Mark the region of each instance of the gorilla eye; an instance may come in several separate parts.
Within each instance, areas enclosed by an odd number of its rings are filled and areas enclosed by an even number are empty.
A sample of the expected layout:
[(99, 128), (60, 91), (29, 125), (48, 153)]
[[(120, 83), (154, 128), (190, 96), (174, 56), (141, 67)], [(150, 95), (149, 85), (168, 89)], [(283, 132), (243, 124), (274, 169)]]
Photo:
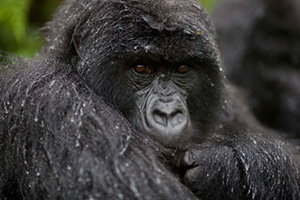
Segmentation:
[(142, 74), (151, 74), (152, 72), (151, 68), (149, 66), (145, 65), (136, 65), (134, 69), (137, 73)]
[(176, 69), (176, 71), (177, 73), (184, 74), (188, 73), (191, 69), (189, 66), (183, 65), (179, 67)]

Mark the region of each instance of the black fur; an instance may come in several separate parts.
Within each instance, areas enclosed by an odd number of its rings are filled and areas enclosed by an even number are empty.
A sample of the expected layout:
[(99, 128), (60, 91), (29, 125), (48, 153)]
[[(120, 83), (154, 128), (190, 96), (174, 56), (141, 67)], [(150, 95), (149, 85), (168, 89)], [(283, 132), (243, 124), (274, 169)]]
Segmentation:
[[(299, 199), (298, 155), (294, 152), (295, 146), (279, 137), (277, 133), (264, 129), (251, 114), (239, 90), (223, 79), (223, 72), (218, 50), (214, 38), (214, 32), (205, 10), (194, 0), (147, 0), (143, 1), (133, 0), (71, 0), (64, 3), (47, 27), (49, 31), (47, 44), (37, 59), (26, 61), (13, 60), (0, 68), (0, 198), (5, 199), (249, 199)], [(163, 56), (165, 60), (178, 61), (184, 58), (196, 62), (198, 75), (195, 79), (200, 83), (190, 93), (187, 100), (192, 119), (195, 134), (188, 149), (167, 149), (142, 132), (137, 131), (134, 122), (129, 123), (134, 107), (134, 98), (124, 75), (127, 56), (138, 55), (140, 48), (147, 55), (153, 53)]]

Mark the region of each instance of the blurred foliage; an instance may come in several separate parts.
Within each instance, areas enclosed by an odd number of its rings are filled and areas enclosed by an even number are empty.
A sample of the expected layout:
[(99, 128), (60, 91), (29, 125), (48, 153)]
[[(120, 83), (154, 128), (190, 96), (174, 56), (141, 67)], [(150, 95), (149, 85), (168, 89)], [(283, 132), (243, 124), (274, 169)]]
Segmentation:
[(199, 0), (209, 13), (210, 12), (211, 12), (215, 6), (218, 2), (220, 0)]
[(35, 55), (39, 51), (43, 44), (43, 37), (41, 33), (40, 29), (47, 21), (51, 19), (51, 15), (55, 9), (62, 0), (0, 0), (0, 51), (11, 52), (20, 55), (24, 57), (31, 57)]
[[(62, 0), (0, 0), (0, 51), (11, 52), (18, 55), (25, 57), (32, 57), (39, 51), (43, 44), (43, 37), (42, 33), (41, 28), (45, 23), (51, 19), (51, 15)], [(202, 4), (206, 7), (208, 11), (211, 11), (214, 5), (217, 0), (200, 0)]]

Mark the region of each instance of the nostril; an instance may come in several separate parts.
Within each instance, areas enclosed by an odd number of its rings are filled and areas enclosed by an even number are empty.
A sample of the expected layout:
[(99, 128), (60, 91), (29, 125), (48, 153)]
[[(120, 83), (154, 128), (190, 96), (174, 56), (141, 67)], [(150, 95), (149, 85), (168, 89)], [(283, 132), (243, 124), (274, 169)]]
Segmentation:
[(181, 124), (183, 121), (184, 123), (185, 117), (185, 115), (180, 111), (175, 111), (177, 112), (173, 112), (170, 117), (170, 119), (172, 126), (175, 126)]
[(179, 125), (183, 123), (185, 121), (186, 117), (182, 111), (180, 110), (173, 111), (171, 114), (166, 113), (159, 110), (155, 110), (153, 113), (153, 118), (154, 122), (163, 126), (165, 126), (167, 127), (170, 122), (170, 125), (174, 127)]
[(158, 110), (155, 110), (153, 113), (153, 118), (155, 122), (164, 126), (167, 126), (168, 124), (168, 119), (167, 114), (162, 112)]

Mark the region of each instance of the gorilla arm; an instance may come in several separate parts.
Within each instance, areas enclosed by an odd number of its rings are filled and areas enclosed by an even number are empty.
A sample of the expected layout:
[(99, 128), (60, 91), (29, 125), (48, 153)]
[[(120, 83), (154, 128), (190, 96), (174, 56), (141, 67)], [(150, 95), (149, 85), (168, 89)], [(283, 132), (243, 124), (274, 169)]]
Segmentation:
[(263, 128), (252, 115), (240, 90), (227, 82), (226, 85), (225, 104), (219, 116), (221, 122), (211, 134), (204, 142), (193, 145), (190, 150), (183, 155), (177, 163), (180, 167), (185, 169), (183, 177), (184, 183), (188, 185), (197, 196), (204, 199), (282, 199), (298, 199), (300, 194), (299, 191), (299, 162), (294, 144), (282, 138), (275, 132)]
[(109, 108), (101, 99), (88, 89), (80, 78), (68, 66), (47, 60), (41, 60), (31, 63), (22, 70), (8, 69), (2, 69), (9, 72), (1, 74), (1, 116), (0, 121), (0, 155), (1, 175), (4, 181), (2, 187), (2, 198), (19, 199), (83, 199), (92, 198), (113, 199), (136, 199), (142, 196), (145, 199), (155, 199), (159, 198), (170, 199), (178, 198), (183, 199), (196, 199), (157, 159), (155, 155), (159, 150), (160, 146), (140, 133), (133, 132), (128, 122), (115, 111)]

